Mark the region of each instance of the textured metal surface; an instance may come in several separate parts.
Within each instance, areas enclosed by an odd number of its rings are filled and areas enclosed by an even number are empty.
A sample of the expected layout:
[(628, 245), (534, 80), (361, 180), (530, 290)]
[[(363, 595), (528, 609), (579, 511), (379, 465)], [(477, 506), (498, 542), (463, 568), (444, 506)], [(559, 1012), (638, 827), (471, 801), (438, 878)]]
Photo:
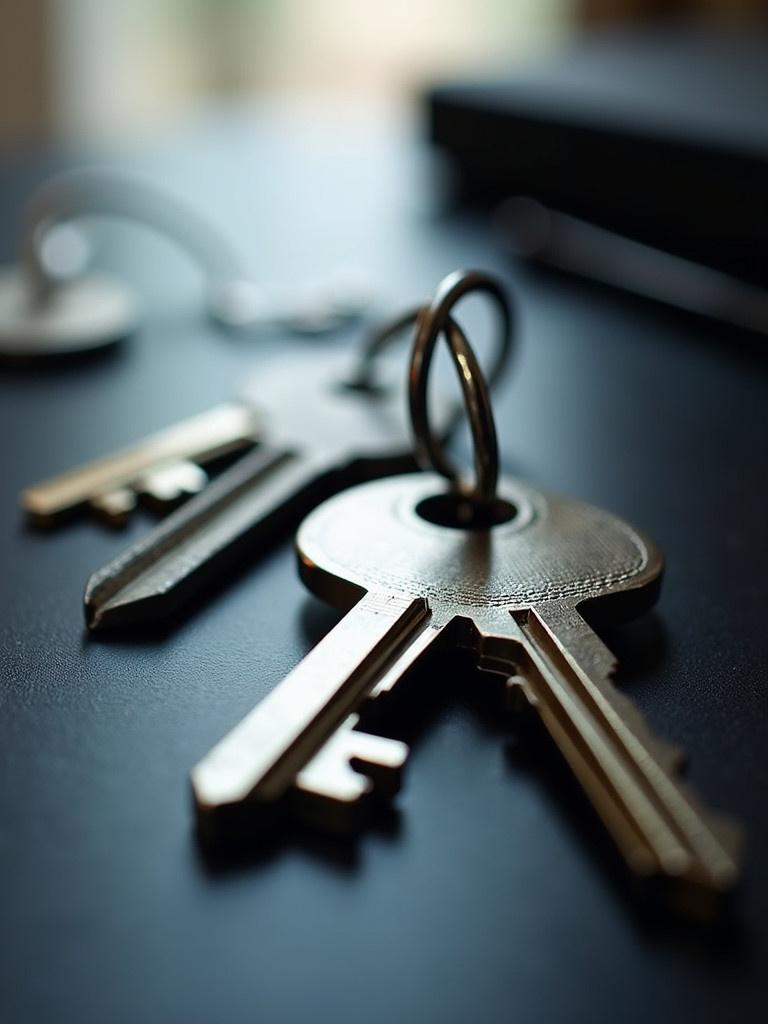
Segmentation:
[(309, 566), (308, 581), (313, 587), (324, 586), (316, 578), (337, 577), (342, 581), (337, 604), (344, 605), (343, 591), (348, 587), (387, 589), (428, 599), (432, 604), (458, 606), (477, 613), (490, 608), (508, 609), (561, 599), (582, 600), (616, 590), (638, 588), (660, 575), (660, 555), (651, 541), (616, 517), (568, 498), (545, 495), (518, 481), (503, 480), (498, 493), (517, 507), (515, 518), (488, 531), (468, 531), (426, 523), (416, 511), (419, 502), (441, 492), (445, 485), (438, 476), (424, 475), (373, 482), (363, 490), (348, 491), (331, 499), (304, 520), (297, 540), (303, 563)]
[[(679, 752), (654, 736), (639, 712), (613, 688), (614, 659), (576, 609), (591, 602), (610, 607), (606, 617), (621, 618), (617, 595), (640, 594), (633, 613), (655, 601), (663, 562), (652, 542), (612, 515), (570, 499), (544, 495), (517, 481), (505, 481), (501, 493), (514, 511), (509, 521), (484, 530), (437, 525), (419, 515), (425, 500), (439, 494), (443, 483), (437, 475), (408, 475), (356, 486), (319, 506), (299, 528), (297, 546), (303, 579), (314, 592), (342, 608), (363, 595), (331, 633), (193, 769), (192, 780), (200, 821), (210, 836), (234, 806), (252, 815), (283, 797), (294, 784), (301, 790), (304, 808), (315, 798), (314, 819), (330, 828), (357, 821), (348, 809), (373, 791), (372, 779), (355, 787), (338, 783), (349, 776), (351, 749), (347, 742), (334, 743), (334, 731), (369, 698), (392, 690), (434, 641), (470, 650), (481, 668), (500, 674), (535, 708), (634, 873), (675, 883), (671, 893), (680, 909), (701, 915), (711, 913), (713, 895), (732, 888), (739, 876), (739, 835), (732, 825), (701, 805), (678, 781)], [(302, 786), (300, 772), (313, 758), (326, 770), (315, 773), (311, 787)]]

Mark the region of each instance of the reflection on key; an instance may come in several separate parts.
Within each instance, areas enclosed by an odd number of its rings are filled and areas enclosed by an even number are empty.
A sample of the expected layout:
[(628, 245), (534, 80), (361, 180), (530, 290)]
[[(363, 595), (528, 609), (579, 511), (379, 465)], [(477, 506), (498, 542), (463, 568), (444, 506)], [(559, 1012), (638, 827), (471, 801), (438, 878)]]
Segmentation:
[(198, 491), (205, 483), (205, 475), (198, 465), (250, 447), (255, 443), (260, 426), (260, 417), (255, 409), (243, 403), (221, 405), (165, 429), (130, 447), (28, 488), (21, 494), (21, 504), (33, 525), (52, 526), (81, 507), (89, 506), (103, 519), (123, 521), (136, 505), (128, 497), (128, 492), (156, 494), (164, 500), (164, 495), (173, 494), (175, 500), (184, 493)]
[[(702, 806), (675, 777), (680, 752), (655, 737), (631, 702), (615, 690), (611, 678), (616, 662), (578, 612), (579, 605), (600, 606), (603, 621), (617, 621), (645, 610), (656, 598), (663, 560), (651, 541), (619, 519), (581, 502), (545, 495), (515, 480), (501, 483), (508, 516), (488, 528), (460, 527), (457, 517), (438, 523), (420, 514), (443, 486), (438, 476), (410, 475), (359, 485), (322, 504), (303, 522), (297, 541), (302, 576), (310, 589), (336, 606), (353, 608), (288, 677), (198, 764), (191, 775), (199, 813), (209, 829), (217, 813), (238, 804), (254, 815), (298, 786), (303, 814), (330, 827), (354, 820), (348, 805), (361, 802), (377, 789), (377, 773), (356, 752), (348, 722), (383, 681), (390, 690), (435, 642), (472, 651), (480, 668), (505, 673), (539, 715), (612, 836), (631, 871), (640, 876), (662, 878), (700, 896), (731, 889), (739, 874), (737, 831), (727, 821)], [(350, 769), (366, 776), (352, 786)]]

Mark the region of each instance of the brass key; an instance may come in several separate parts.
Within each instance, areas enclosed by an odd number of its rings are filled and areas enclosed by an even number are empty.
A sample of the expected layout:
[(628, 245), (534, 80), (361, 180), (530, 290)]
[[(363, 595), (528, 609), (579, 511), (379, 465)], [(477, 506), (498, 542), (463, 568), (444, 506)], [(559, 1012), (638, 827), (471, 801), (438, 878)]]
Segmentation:
[[(736, 831), (715, 813), (702, 808), (675, 776), (678, 752), (653, 736), (634, 706), (613, 687), (614, 658), (586, 623), (582, 610), (607, 624), (644, 612), (657, 598), (663, 563), (656, 546), (639, 531), (606, 512), (571, 499), (544, 494), (518, 481), (504, 480), (496, 497), (494, 459), (489, 460), (471, 496), (463, 488), (444, 494), (435, 475), (400, 476), (357, 486), (321, 504), (302, 524), (296, 541), (304, 583), (318, 596), (349, 612), (340, 622), (273, 691), (194, 768), (191, 779), (202, 824), (210, 826), (238, 809), (254, 817), (280, 804), (331, 825), (354, 823), (354, 812), (368, 793), (383, 786), (393, 790), (406, 752), (403, 745), (382, 739), (376, 748), (349, 721), (369, 696), (396, 685), (404, 672), (436, 642), (470, 650), (481, 668), (508, 676), (511, 692), (522, 692), (540, 716), (634, 873), (686, 884), (698, 892), (722, 892), (739, 877)], [(465, 385), (480, 372), (465, 345), (458, 354)], [(486, 429), (486, 452), (496, 439), (488, 415), (475, 418), (476, 438)]]
[(135, 507), (138, 494), (143, 494), (161, 506), (174, 503), (186, 495), (198, 493), (208, 481), (201, 466), (218, 458), (253, 446), (261, 425), (261, 417), (253, 407), (244, 403), (225, 403), (160, 431), (129, 447), (29, 487), (22, 492), (20, 501), (30, 520), (37, 526), (51, 526), (80, 507), (89, 507), (102, 519), (113, 525), (123, 524)]

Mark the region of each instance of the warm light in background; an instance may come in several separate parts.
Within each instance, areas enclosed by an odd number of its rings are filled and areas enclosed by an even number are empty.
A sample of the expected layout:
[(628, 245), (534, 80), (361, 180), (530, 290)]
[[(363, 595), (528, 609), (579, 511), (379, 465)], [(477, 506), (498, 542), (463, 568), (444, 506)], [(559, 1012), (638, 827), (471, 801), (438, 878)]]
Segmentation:
[[(142, 132), (220, 99), (265, 94), (329, 94), (389, 101), (408, 98), (433, 77), (463, 71), (484, 72), (527, 60), (568, 33), (578, 4), (571, 0), (250, 0), (41, 0), (6, 0), (4, 18), (12, 27), (0, 52), (14, 65), (4, 73), (16, 79), (0, 104), (0, 135), (47, 134), (60, 138), (100, 138)], [(41, 94), (19, 111), (20, 97)], [(24, 74), (37, 76), (25, 87)]]
[(3, 0), (0, 16), (0, 142), (51, 137), (66, 140), (120, 138), (152, 130), (222, 99), (262, 96), (336, 96), (393, 102), (414, 97), (425, 83), (453, 74), (507, 71), (532, 60), (585, 25), (680, 17), (734, 21), (765, 17), (765, 0)]

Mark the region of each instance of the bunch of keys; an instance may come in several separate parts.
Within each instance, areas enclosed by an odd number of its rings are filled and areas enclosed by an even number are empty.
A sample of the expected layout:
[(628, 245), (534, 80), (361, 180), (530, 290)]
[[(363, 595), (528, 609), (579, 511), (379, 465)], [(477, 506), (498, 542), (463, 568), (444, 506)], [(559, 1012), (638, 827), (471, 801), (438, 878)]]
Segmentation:
[[(260, 825), (286, 814), (337, 832), (355, 832), (372, 797), (396, 794), (408, 752), (406, 744), (358, 729), (359, 711), (396, 688), (428, 652), (441, 648), (467, 650), (482, 670), (502, 677), (511, 704), (535, 708), (635, 875), (664, 880), (685, 894), (716, 895), (732, 888), (739, 875), (739, 831), (733, 824), (704, 808), (678, 780), (679, 751), (653, 736), (632, 704), (612, 687), (615, 660), (586, 622), (615, 623), (648, 610), (658, 595), (663, 559), (650, 539), (606, 512), (498, 476), (498, 446), (487, 382), (451, 309), (469, 291), (490, 296), (499, 315), (499, 341), (490, 381), (498, 379), (510, 351), (512, 319), (503, 289), (493, 278), (472, 271), (443, 280), (431, 305), (410, 311), (372, 337), (350, 374), (346, 359), (325, 353), (297, 379), (294, 362), (274, 363), (259, 377), (258, 399), (219, 407), (122, 452), (27, 490), (21, 499), (30, 516), (46, 524), (83, 505), (116, 522), (129, 514), (140, 491), (167, 505), (200, 491), (151, 532), (90, 578), (85, 595), (86, 618), (92, 629), (148, 623), (183, 608), (201, 589), (308, 512), (296, 538), (301, 576), (309, 589), (347, 614), (294, 671), (197, 765), (191, 776), (201, 832), (213, 837), (233, 822)], [(427, 406), (427, 383), (438, 338), (444, 337), (459, 374), (474, 444), (475, 481), (462, 480), (442, 447), (458, 417), (454, 402)], [(400, 332), (415, 325), (407, 394), (381, 388), (372, 373), (377, 356)], [(243, 457), (207, 486), (201, 463), (250, 447)], [(418, 465), (432, 472), (402, 474)]]
[[(347, 613), (291, 673), (194, 767), (191, 779), (201, 833), (214, 837), (233, 824), (268, 827), (281, 815), (295, 816), (332, 830), (357, 829), (370, 798), (395, 794), (409, 750), (404, 743), (360, 731), (357, 716), (366, 704), (407, 684), (406, 675), (431, 649), (461, 649), (470, 653), (479, 668), (503, 677), (510, 702), (531, 705), (563, 755), (634, 875), (663, 882), (678, 896), (704, 903), (733, 887), (739, 876), (738, 828), (701, 804), (678, 779), (679, 751), (653, 735), (637, 709), (612, 686), (616, 660), (586, 622), (616, 623), (646, 611), (657, 598), (664, 561), (651, 539), (609, 513), (568, 498), (545, 494), (518, 480), (499, 479), (497, 441), (488, 389), (476, 359), (442, 292), (418, 319), (409, 372), (408, 401), (417, 459), (429, 472), (389, 477), (357, 485), (323, 502), (303, 520), (296, 539), (300, 575), (311, 592)], [(474, 444), (475, 478), (468, 482), (452, 467), (427, 412), (427, 380), (438, 337), (445, 336), (459, 374)]]
[[(259, 552), (277, 533), (297, 525), (302, 516), (322, 500), (352, 483), (415, 469), (405, 397), (400, 387), (390, 388), (377, 379), (378, 360), (383, 351), (426, 312), (426, 306), (407, 311), (372, 334), (350, 367), (348, 355), (324, 351), (310, 355), (272, 359), (260, 372), (242, 402), (224, 404), (158, 433), (137, 445), (26, 489), (20, 501), (32, 522), (47, 527), (85, 508), (114, 525), (121, 525), (133, 511), (140, 495), (156, 506), (171, 507), (190, 498), (150, 532), (90, 577), (85, 592), (85, 619), (92, 630), (136, 627), (184, 610), (199, 593), (225, 576), (231, 567)], [(445, 309), (470, 292), (486, 296), (498, 316), (497, 340), (489, 380), (495, 384), (508, 364), (512, 342), (510, 311), (497, 280), (480, 272), (455, 272), (442, 281), (438, 293)], [(454, 402), (438, 395), (437, 419), (446, 438), (461, 413)], [(209, 483), (203, 465), (248, 448), (254, 448)]]

